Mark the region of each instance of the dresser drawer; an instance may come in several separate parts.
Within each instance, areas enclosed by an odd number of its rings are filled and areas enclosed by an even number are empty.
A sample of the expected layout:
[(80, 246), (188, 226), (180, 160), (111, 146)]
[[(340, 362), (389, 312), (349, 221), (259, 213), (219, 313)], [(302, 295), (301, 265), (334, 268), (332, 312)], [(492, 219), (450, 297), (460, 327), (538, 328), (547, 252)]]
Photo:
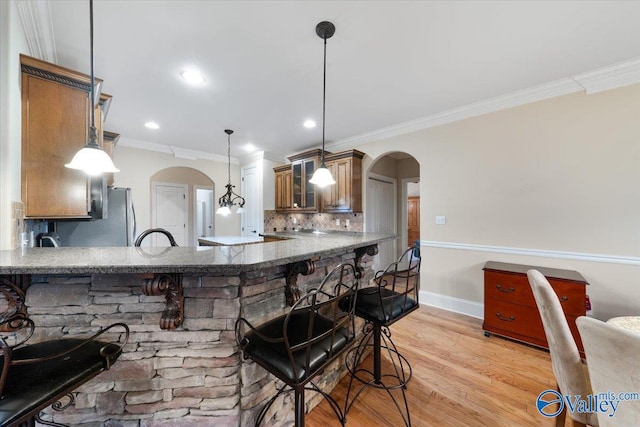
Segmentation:
[[(526, 275), (505, 273), (493, 271), (485, 271), (485, 301), (490, 301), (495, 300), (536, 308), (535, 299), (532, 292)], [(548, 279), (560, 301), (566, 315), (580, 316), (585, 314), (585, 292), (584, 285), (556, 279)]]
[(535, 307), (534, 297), (529, 284), (527, 277), (519, 274), (513, 274), (491, 271), (485, 271), (485, 300), (492, 301), (501, 301), (526, 306)]
[(519, 306), (499, 301), (485, 301), (485, 315), (483, 329), (499, 334), (504, 335), (513, 336), (518, 339), (525, 340), (525, 337), (530, 338), (529, 342), (538, 345), (546, 346), (546, 341), (542, 322), (537, 308), (523, 306)]

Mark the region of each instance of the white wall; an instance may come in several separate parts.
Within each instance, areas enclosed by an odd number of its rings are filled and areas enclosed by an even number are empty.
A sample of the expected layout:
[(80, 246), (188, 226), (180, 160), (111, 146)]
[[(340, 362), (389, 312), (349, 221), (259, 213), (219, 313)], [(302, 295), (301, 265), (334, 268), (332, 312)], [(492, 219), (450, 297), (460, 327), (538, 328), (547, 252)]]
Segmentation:
[(12, 231), (16, 226), (12, 221), (12, 202), (21, 202), (21, 103), (20, 80), (20, 68), (19, 53), (28, 53), (26, 38), (20, 22), (15, 2), (0, 1), (0, 250), (13, 249)]
[[(128, 187), (132, 189), (132, 198), (136, 212), (137, 230), (138, 234), (151, 226), (151, 190), (150, 177), (159, 171), (171, 167), (181, 166), (192, 168), (200, 171), (209, 177), (215, 184), (214, 200), (216, 201), (223, 193), (228, 179), (227, 174), (227, 164), (208, 160), (192, 160), (176, 158), (172, 155), (121, 146), (114, 150), (114, 162), (121, 172), (115, 174), (115, 180), (114, 185), (120, 187)], [(226, 217), (215, 215), (215, 231), (217, 236), (240, 235), (240, 216), (234, 213)], [(231, 180), (239, 190), (240, 178), (240, 170), (238, 164), (231, 164)]]
[[(389, 150), (409, 152), (420, 163), (421, 235), (423, 250), (422, 290), (453, 300), (459, 298), (480, 306), (483, 300), (483, 264), (489, 260), (494, 260), (577, 270), (587, 278), (595, 315), (600, 318), (640, 312), (640, 291), (638, 284), (640, 269), (640, 84), (589, 95), (576, 93), (354, 147), (367, 153), (362, 169), (368, 170), (372, 161)], [(446, 215), (446, 226), (434, 225), (435, 215)]]

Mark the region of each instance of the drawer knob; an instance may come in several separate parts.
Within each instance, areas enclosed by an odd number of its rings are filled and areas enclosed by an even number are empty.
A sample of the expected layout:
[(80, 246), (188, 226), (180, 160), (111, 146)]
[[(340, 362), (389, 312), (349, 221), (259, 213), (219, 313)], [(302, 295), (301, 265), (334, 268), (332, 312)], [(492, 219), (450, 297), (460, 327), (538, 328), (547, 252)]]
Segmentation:
[(510, 316), (507, 318), (503, 316), (502, 316), (500, 312), (497, 312), (496, 315), (500, 320), (508, 322), (511, 322), (515, 320), (515, 318), (514, 316)]
[(562, 296), (561, 298), (560, 296), (560, 301), (563, 302), (568, 301), (569, 298), (566, 296)]
[(504, 288), (499, 284), (495, 287), (500, 291), (506, 293), (511, 293), (515, 291), (516, 289), (513, 287), (509, 287), (508, 289)]

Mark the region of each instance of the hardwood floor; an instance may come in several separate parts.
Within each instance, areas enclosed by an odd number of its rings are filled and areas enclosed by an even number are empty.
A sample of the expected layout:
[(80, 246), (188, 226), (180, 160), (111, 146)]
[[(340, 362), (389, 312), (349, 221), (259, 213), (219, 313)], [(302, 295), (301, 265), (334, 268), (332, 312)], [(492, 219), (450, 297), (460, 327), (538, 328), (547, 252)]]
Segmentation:
[[(541, 350), (493, 336), (484, 337), (480, 320), (434, 308), (424, 306), (391, 327), (392, 337), (397, 346), (413, 366), (413, 377), (408, 386), (407, 393), (413, 426), (468, 426), (554, 426), (556, 419), (546, 419), (537, 412), (535, 401), (540, 392), (556, 387), (549, 354)], [(402, 419), (384, 391), (368, 388), (359, 398), (347, 417), (347, 427), (402, 426)], [(340, 425), (325, 400), (306, 415), (306, 425), (327, 427)], [(349, 379), (344, 378), (331, 394), (342, 405)], [(365, 363), (371, 363), (370, 356)]]

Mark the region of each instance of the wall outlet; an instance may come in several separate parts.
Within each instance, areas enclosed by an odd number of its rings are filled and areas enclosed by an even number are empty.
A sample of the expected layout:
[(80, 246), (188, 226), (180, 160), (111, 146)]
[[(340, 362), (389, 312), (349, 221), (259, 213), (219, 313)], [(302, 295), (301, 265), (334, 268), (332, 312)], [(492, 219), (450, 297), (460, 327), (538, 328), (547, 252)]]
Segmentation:
[(348, 227), (350, 226), (350, 221), (351, 220), (347, 219), (345, 221), (345, 226)]
[(446, 223), (446, 217), (444, 216), (436, 216), (435, 219), (435, 223), (439, 225), (445, 225)]

